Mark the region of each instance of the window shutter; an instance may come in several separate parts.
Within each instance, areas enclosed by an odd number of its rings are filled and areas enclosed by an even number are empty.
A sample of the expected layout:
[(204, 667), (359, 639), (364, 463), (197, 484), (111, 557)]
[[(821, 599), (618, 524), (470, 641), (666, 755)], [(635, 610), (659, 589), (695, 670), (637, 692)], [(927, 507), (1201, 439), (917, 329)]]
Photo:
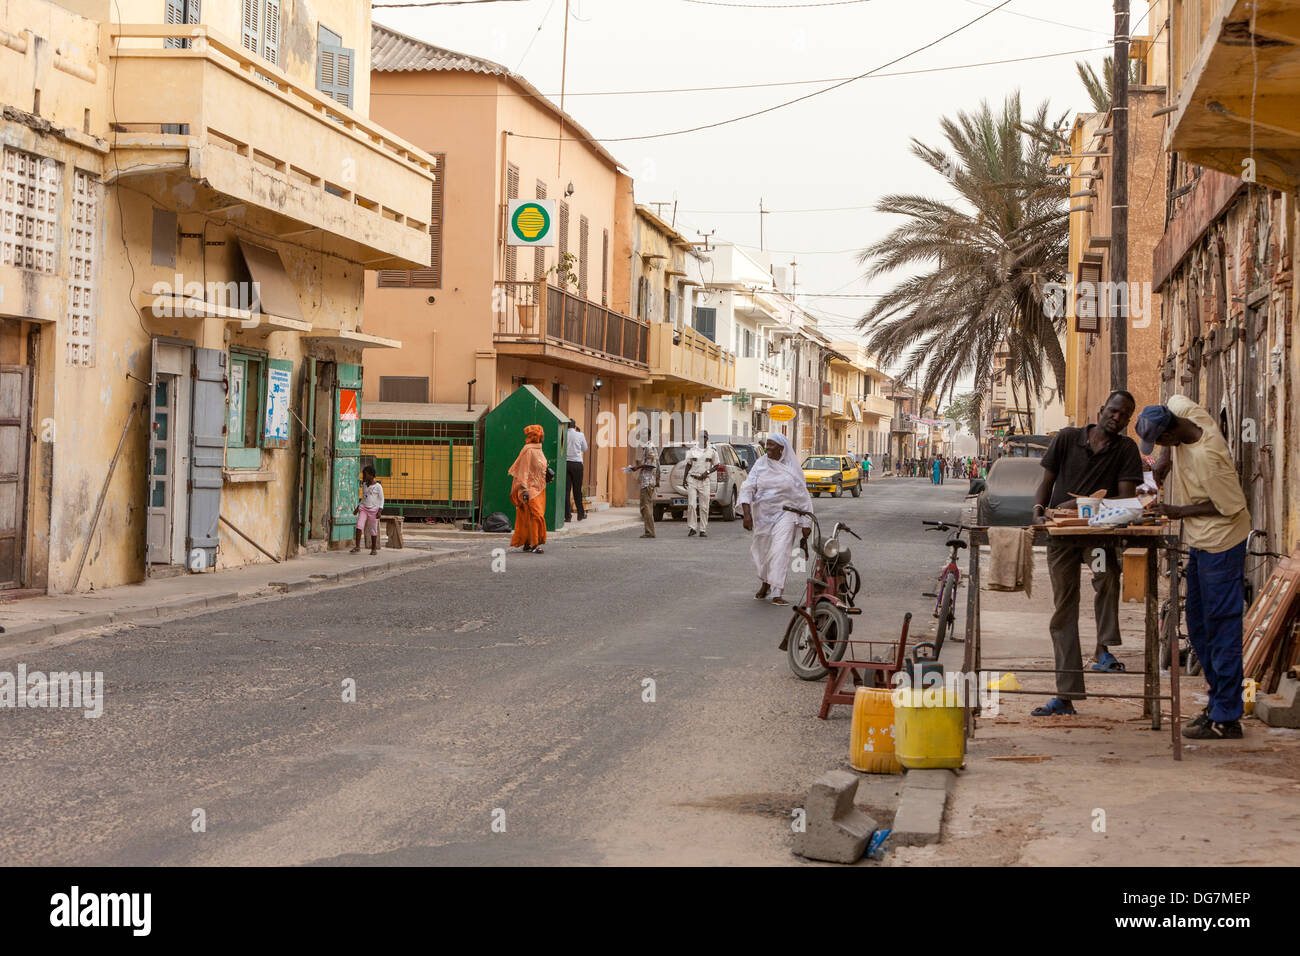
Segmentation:
[(583, 298), (587, 298), (588, 282), (589, 223), (588, 218), (584, 216), (580, 218), (579, 241), (579, 293)]
[[(540, 280), (543, 276), (545, 271), (545, 251), (544, 247), (537, 247), (534, 251), (534, 272), (532, 277), (534, 281)], [(545, 183), (539, 180), (536, 185), (536, 198), (544, 201), (547, 197), (547, 187)]]
[(1098, 290), (1101, 279), (1101, 263), (1084, 261), (1079, 263), (1077, 269), (1077, 280), (1075, 288), (1075, 327), (1077, 332), (1095, 334), (1100, 332), (1101, 328)]
[[(170, 26), (184, 23), (184, 0), (166, 0), (165, 23)], [(185, 41), (178, 38), (167, 38), (164, 42), (164, 48), (179, 48), (184, 47)]]
[(274, 65), (279, 63), (278, 53), (280, 30), (280, 6), (281, 0), (265, 0), (263, 23), (263, 55), (266, 60)]
[(601, 304), (607, 306), (608, 304), (608, 271), (610, 239), (608, 230), (606, 229), (603, 234), (601, 274), (601, 289), (602, 293)]
[(410, 286), (410, 273), (406, 270), (378, 270), (377, 282), (378, 288), (406, 288)]
[(318, 52), (317, 89), (329, 96), (348, 108), (352, 108), (353, 84), (354, 50), (320, 43)]
[(261, 0), (242, 0), (241, 34), (242, 44), (245, 48), (255, 53), (261, 53), (261, 19), (260, 14)]
[(335, 98), (345, 107), (352, 108), (353, 104), (353, 82), (355, 53), (353, 49), (340, 48), (338, 53), (336, 73), (338, 92)]
[[(518, 281), (518, 258), (517, 253), (518, 247), (507, 244), (506, 248), (504, 280), (511, 282)], [(519, 199), (520, 170), (515, 164), (508, 164), (506, 182), (506, 201)], [(507, 210), (509, 206), (507, 201)]]
[(569, 246), (568, 244), (569, 208), (567, 202), (561, 200), (559, 204), (559, 226), (560, 230), (559, 241), (559, 252), (561, 259), (568, 253)]

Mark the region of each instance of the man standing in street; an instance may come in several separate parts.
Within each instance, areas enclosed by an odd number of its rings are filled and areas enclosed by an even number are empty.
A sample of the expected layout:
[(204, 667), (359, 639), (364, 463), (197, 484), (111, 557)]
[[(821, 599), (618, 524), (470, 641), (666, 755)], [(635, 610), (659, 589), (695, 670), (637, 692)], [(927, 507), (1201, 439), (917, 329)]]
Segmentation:
[(655, 538), (654, 503), (654, 493), (659, 481), (658, 449), (652, 441), (648, 429), (643, 429), (635, 440), (635, 463), (624, 468), (624, 473), (637, 473), (640, 496), (640, 511), (645, 530), (641, 538)]
[(1226, 443), (1210, 413), (1185, 396), (1171, 396), (1166, 405), (1148, 406), (1141, 413), (1135, 428), (1142, 441), (1142, 452), (1150, 455), (1154, 445), (1166, 446), (1152, 473), (1162, 485), (1172, 469), (1171, 502), (1161, 506), (1163, 514), (1182, 521), (1182, 538), (1189, 548), (1184, 605), (1189, 638), (1210, 688), (1209, 705), (1181, 731), (1185, 737), (1204, 740), (1239, 739), (1243, 736), (1240, 718), (1244, 710), (1242, 688), (1243, 588), (1244, 562), (1251, 521), (1246, 501)]
[[(1050, 629), (1055, 659), (1057, 696), (1031, 712), (1035, 717), (1076, 714), (1072, 701), (1085, 697), (1078, 620), (1081, 562), (1091, 567), (1097, 637), (1095, 671), (1123, 672), (1126, 668), (1109, 649), (1121, 645), (1118, 616), (1121, 565), (1117, 549), (1086, 548), (1068, 543), (1068, 539), (1056, 538), (1048, 542), (1047, 556), (1054, 600)], [(1136, 442), (1123, 434), (1136, 406), (1129, 392), (1114, 391), (1099, 412), (1097, 424), (1081, 428), (1065, 427), (1054, 437), (1041, 463), (1044, 472), (1036, 495), (1033, 523), (1043, 524), (1047, 509), (1068, 506), (1074, 494), (1088, 495), (1103, 488), (1111, 498), (1132, 498), (1143, 479), (1143, 469)]]
[(589, 447), (587, 441), (574, 420), (570, 420), (566, 438), (566, 479), (568, 491), (565, 498), (565, 523), (572, 519), (573, 510), (576, 509), (579, 521), (585, 520), (586, 516), (583, 500), (582, 486), (584, 471), (584, 456)]
[(686, 451), (685, 462), (685, 481), (687, 500), (688, 537), (696, 536), (707, 537), (707, 527), (711, 502), (710, 488), (714, 470), (719, 465), (719, 452), (709, 444), (707, 431), (700, 431), (697, 443)]

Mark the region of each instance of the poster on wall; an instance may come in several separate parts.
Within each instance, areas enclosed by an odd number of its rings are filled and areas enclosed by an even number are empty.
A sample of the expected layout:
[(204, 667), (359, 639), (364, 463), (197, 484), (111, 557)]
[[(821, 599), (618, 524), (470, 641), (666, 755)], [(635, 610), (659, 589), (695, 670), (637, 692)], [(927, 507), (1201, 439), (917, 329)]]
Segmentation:
[(289, 409), (291, 378), (291, 368), (288, 363), (280, 363), (272, 361), (268, 367), (266, 409), (264, 427), (265, 438), (268, 445), (273, 443), (287, 447), (289, 436)]
[(358, 391), (350, 389), (342, 389), (340, 393), (340, 408), (339, 415), (340, 421), (338, 439), (339, 443), (356, 443), (360, 441), (358, 405)]

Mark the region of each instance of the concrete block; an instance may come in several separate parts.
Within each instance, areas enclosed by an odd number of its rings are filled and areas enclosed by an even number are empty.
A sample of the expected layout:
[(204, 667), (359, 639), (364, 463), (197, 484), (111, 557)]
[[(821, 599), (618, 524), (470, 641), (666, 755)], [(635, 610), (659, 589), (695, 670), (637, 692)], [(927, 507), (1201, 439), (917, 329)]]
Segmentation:
[(905, 786), (900, 796), (899, 803), (889, 841), (893, 846), (922, 846), (940, 842), (942, 821), (948, 792), (944, 789)]
[(60, 621), (54, 623), (55, 633), (60, 634), (112, 624), (113, 618), (112, 613), (96, 613), (83, 615)]
[(829, 771), (814, 782), (805, 801), (804, 831), (794, 833), (794, 852), (807, 858), (842, 863), (854, 863), (861, 859), (871, 835), (877, 827), (876, 821), (852, 805), (859, 784), (856, 776), (844, 771)]
[(1254, 714), (1260, 720), (1271, 727), (1300, 728), (1300, 679), (1288, 675), (1283, 677), (1279, 684), (1277, 693), (1260, 697), (1255, 702)]
[(956, 777), (949, 769), (917, 769), (907, 771), (904, 780), (904, 788), (941, 790), (947, 793), (951, 792)]

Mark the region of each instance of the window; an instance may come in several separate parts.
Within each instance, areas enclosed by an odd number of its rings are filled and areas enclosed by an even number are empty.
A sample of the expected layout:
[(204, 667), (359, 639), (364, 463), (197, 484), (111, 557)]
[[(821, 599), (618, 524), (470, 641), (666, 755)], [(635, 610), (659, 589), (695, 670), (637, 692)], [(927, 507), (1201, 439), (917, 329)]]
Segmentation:
[(428, 268), (413, 270), (378, 270), (377, 283), (378, 288), (419, 288), (440, 289), (442, 284), (443, 248), (443, 204), (445, 188), (445, 154), (434, 154), (437, 161), (437, 177), (432, 187), (430, 222), (430, 260)]
[[(200, 0), (166, 0), (165, 16), (166, 25), (193, 24), (201, 23), (200, 12)], [(189, 48), (189, 41), (181, 38), (169, 38), (164, 41), (164, 47), (171, 48)]]
[(96, 252), (98, 181), (89, 172), (74, 170), (72, 212), (69, 233), (69, 257), (67, 287), (67, 365), (85, 367), (94, 366), (96, 318), (95, 298), (96, 284)]
[(232, 349), (230, 353), (227, 416), (226, 466), (230, 469), (255, 470), (261, 466), (262, 425), (264, 413), (264, 383), (266, 353), (237, 351)]
[(750, 329), (745, 329), (743, 333), (743, 357), (750, 358), (754, 356), (754, 336)]
[(602, 255), (601, 268), (601, 304), (607, 306), (608, 304), (608, 274), (610, 243), (609, 229), (605, 229), (603, 233)]
[[(509, 201), (519, 199), (520, 169), (512, 163), (507, 165), (506, 188), (507, 209), (509, 209)], [(518, 247), (507, 244), (505, 256), (505, 272), (504, 279), (508, 282), (514, 282), (518, 280), (518, 258), (517, 251)]]
[(578, 275), (578, 288), (580, 296), (587, 299), (588, 287), (589, 224), (586, 216), (580, 217), (579, 234)]
[(559, 257), (562, 262), (569, 250), (569, 207), (567, 202), (562, 199), (559, 203)]
[(379, 380), (379, 402), (428, 403), (428, 389), (429, 377), (381, 376)]
[[(317, 89), (346, 107), (352, 108), (355, 53), (353, 49), (343, 47), (341, 36), (318, 24), (318, 44)], [(260, 0), (242, 0), (247, 5), (251, 3), (256, 4)]]
[(273, 64), (279, 64), (278, 52), (280, 31), (280, 0), (241, 0), (241, 40), (244, 47)]
[(710, 308), (696, 307), (693, 322), (695, 329), (711, 341), (715, 341), (717, 308)]

